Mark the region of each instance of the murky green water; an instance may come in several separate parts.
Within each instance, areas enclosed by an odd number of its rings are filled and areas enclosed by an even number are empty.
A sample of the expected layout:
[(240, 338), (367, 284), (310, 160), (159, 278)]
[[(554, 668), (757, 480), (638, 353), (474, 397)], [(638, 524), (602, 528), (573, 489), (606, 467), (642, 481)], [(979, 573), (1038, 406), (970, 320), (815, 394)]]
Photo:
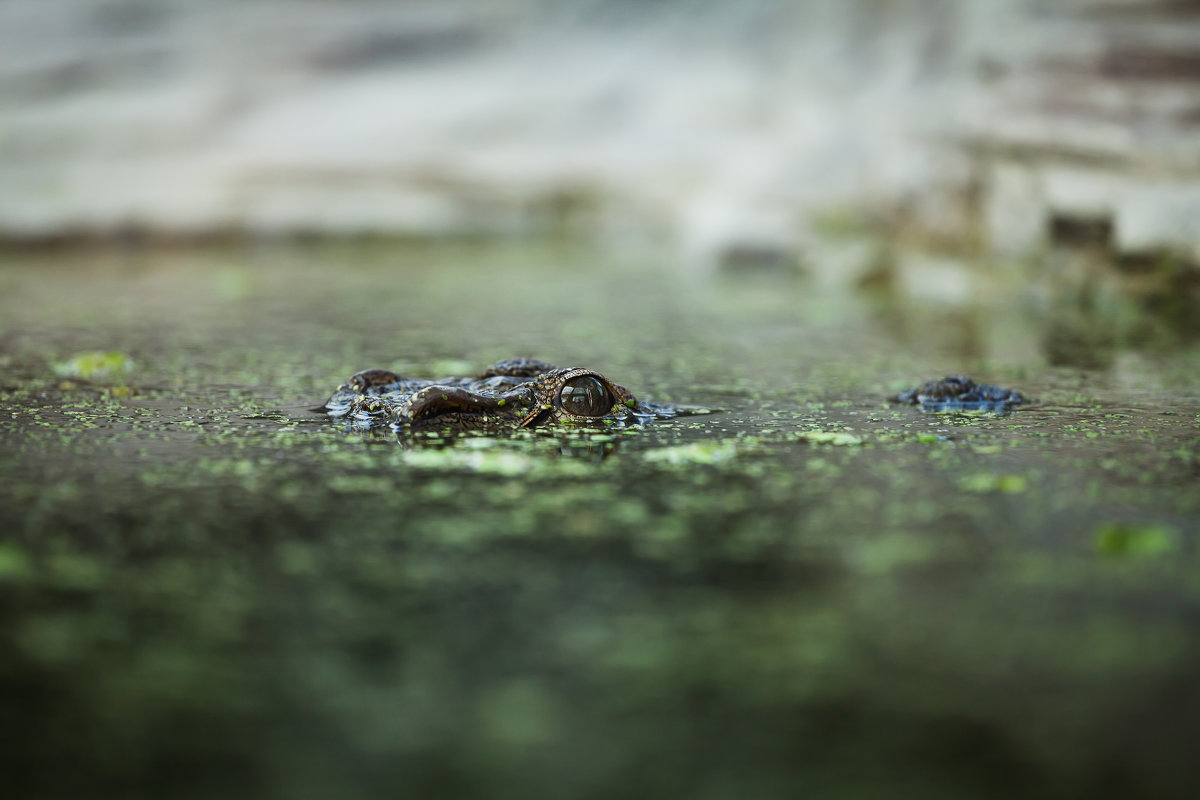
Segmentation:
[[(1145, 317), (1137, 303), (1041, 292), (1000, 273), (976, 288), (987, 304), (924, 302), (817, 278), (688, 276), (640, 258), (598, 257), (576, 247), (488, 244), (473, 246), (322, 246), (179, 253), (6, 256), (0, 274), (0, 713), (6, 781), (22, 797), (765, 797), (1170, 796), (1195, 777), (1194, 746), (1200, 731), (1200, 552), (1200, 351), (1169, 313)], [(518, 354), (592, 367), (650, 399), (721, 407), (722, 413), (637, 427), (401, 443), (386, 435), (346, 434), (310, 410), (353, 371), (380, 366), (436, 378)], [(929, 378), (959, 372), (1024, 390), (1038, 402), (1007, 417), (927, 415), (883, 402), (889, 393)], [(109, 376), (71, 377), (77, 353), (116, 351)]]

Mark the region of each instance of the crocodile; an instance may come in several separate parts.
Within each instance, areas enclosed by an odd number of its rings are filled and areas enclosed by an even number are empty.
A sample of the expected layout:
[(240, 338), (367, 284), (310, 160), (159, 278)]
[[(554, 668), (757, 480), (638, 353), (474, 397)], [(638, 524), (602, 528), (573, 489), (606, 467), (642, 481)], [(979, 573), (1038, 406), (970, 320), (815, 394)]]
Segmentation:
[(454, 377), (432, 380), (404, 377), (385, 369), (369, 369), (357, 373), (340, 385), (321, 409), (332, 418), (348, 421), (352, 427), (367, 429), (388, 426), (397, 431), (419, 428), (453, 431), (519, 429), (566, 423), (635, 424), (687, 414), (704, 413), (705, 409), (649, 403), (638, 399), (625, 387), (615, 383), (594, 370), (578, 367), (561, 368), (529, 358), (510, 358), (493, 364), (474, 377)]
[(1027, 398), (1018, 391), (987, 384), (980, 384), (965, 376), (949, 376), (939, 381), (930, 381), (891, 398), (893, 402), (920, 406), (926, 411), (965, 411), (978, 410), (1002, 413), (1011, 410), (1012, 406), (1028, 402)]

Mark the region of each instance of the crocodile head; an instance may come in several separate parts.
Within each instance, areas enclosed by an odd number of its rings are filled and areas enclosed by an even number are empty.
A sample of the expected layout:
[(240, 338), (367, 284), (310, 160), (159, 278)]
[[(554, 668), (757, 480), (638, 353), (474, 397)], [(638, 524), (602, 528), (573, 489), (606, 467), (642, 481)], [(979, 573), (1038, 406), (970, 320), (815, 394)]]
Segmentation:
[(444, 429), (530, 428), (554, 424), (643, 422), (698, 410), (652, 404), (639, 401), (629, 390), (593, 370), (579, 367), (562, 368), (529, 359), (511, 359), (494, 364), (476, 376), (429, 380), (406, 378), (388, 370), (374, 369), (358, 372), (336, 390), (323, 408), (331, 417), (348, 420), (357, 427), (370, 428), (389, 424), (392, 428), (433, 427)]

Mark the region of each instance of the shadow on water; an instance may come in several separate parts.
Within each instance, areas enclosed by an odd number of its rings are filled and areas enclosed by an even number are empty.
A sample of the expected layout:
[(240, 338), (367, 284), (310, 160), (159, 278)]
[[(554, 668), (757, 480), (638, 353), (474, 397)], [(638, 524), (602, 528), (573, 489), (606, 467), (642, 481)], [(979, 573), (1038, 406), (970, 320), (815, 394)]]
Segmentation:
[[(1174, 796), (1195, 777), (1193, 745), (1200, 730), (1197, 670), (1200, 353), (1170, 314), (1152, 320), (1115, 294), (1040, 296), (1018, 282), (988, 293), (988, 304), (921, 298), (899, 277), (889, 293), (802, 277), (708, 278), (555, 246), (488, 243), (145, 253), (130, 262), (105, 253), (11, 258), (0, 267), (0, 729), (10, 732), (2, 763), (15, 796), (229, 797), (508, 796), (788, 797), (800, 786), (838, 797)], [(348, 432), (311, 409), (353, 372), (374, 366), (419, 376), (464, 375), (516, 354), (596, 368), (647, 399), (725, 409), (641, 426), (514, 431), (498, 436)], [(926, 413), (886, 399), (925, 380), (962, 373), (1025, 392), (1036, 401), (1007, 415)]]

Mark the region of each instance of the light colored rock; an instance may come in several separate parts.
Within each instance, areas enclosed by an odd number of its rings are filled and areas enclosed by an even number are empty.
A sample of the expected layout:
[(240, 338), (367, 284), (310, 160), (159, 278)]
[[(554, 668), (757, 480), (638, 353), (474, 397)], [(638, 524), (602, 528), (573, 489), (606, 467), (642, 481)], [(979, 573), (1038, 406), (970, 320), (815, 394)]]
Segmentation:
[(1128, 188), (1129, 178), (1109, 170), (1091, 169), (1066, 166), (1050, 165), (1040, 170), (1048, 211), (1053, 214), (1078, 218), (1109, 219), (1113, 217), (1120, 198)]
[(1047, 209), (1046, 194), (1042, 177), (1032, 168), (1020, 165), (1002, 164), (991, 169), (984, 188), (984, 215), (988, 247), (995, 253), (1010, 256), (1024, 255), (1045, 245)]
[(1200, 185), (1196, 182), (1159, 181), (1130, 187), (1121, 196), (1117, 204), (1115, 234), (1117, 249), (1123, 253), (1140, 254), (1169, 251), (1185, 255), (1200, 264)]
[(900, 259), (897, 268), (897, 285), (901, 292), (918, 301), (949, 306), (963, 306), (975, 299), (975, 286), (972, 276), (959, 259), (943, 259), (913, 254), (909, 254)]

